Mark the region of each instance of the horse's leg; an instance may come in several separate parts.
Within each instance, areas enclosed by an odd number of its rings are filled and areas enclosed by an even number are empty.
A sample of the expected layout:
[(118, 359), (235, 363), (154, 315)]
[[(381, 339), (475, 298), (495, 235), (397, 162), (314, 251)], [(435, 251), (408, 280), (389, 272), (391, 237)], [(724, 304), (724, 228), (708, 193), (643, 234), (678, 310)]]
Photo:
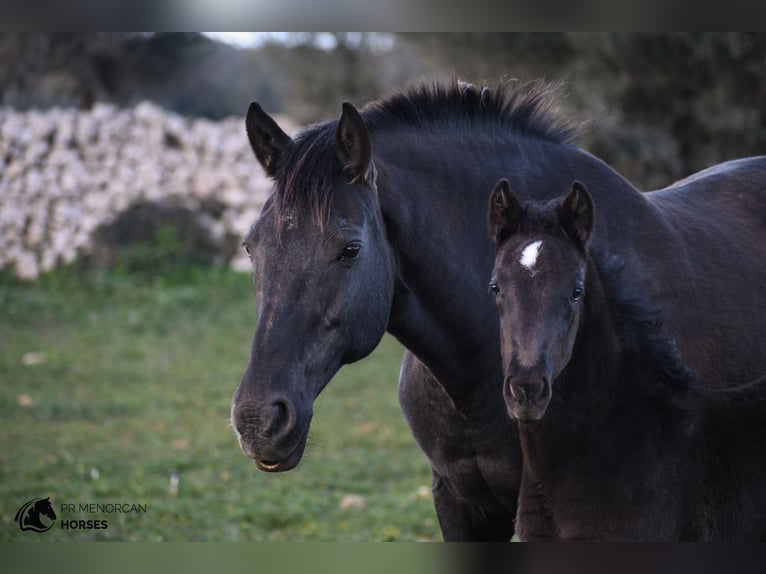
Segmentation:
[(464, 541), (509, 542), (514, 534), (514, 524), (505, 517), (492, 516), (477, 506), (459, 497), (442, 477), (432, 468), (434, 503), (443, 537), (445, 541)]
[[(408, 351), (404, 355), (399, 381), (399, 399), (405, 416), (416, 440), (431, 462), (432, 470), (432, 488), (435, 508), (444, 540), (449, 541), (509, 541), (513, 535), (513, 513), (503, 512), (504, 516), (495, 516), (467, 498), (486, 500), (493, 497), (473, 463), (476, 457), (472, 451), (466, 429), (466, 418), (457, 410), (439, 382), (417, 358)], [(471, 485), (470, 491), (460, 495), (460, 486)]]

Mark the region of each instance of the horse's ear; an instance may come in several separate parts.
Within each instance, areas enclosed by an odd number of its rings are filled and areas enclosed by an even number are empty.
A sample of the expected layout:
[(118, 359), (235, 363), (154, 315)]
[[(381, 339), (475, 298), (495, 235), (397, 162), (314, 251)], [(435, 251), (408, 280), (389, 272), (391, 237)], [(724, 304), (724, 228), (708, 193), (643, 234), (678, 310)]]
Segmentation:
[(344, 173), (351, 183), (365, 183), (370, 185), (374, 183), (374, 170), (371, 157), (371, 148), (368, 131), (360, 114), (350, 102), (344, 102), (342, 106), (342, 112), (335, 134), (337, 156), (341, 164)]
[(278, 161), (283, 151), (292, 140), (262, 108), (257, 102), (251, 102), (246, 117), (246, 129), (250, 144), (258, 160), (269, 177), (274, 177)]
[(504, 178), (497, 182), (493, 191), (490, 196), (488, 215), (490, 233), (497, 247), (499, 245), (518, 230), (519, 225), (523, 210), (520, 202), (510, 187), (510, 183)]
[(585, 185), (579, 181), (575, 181), (571, 191), (562, 202), (559, 215), (561, 224), (567, 235), (580, 247), (583, 252), (585, 251), (592, 233), (595, 221), (593, 200)]

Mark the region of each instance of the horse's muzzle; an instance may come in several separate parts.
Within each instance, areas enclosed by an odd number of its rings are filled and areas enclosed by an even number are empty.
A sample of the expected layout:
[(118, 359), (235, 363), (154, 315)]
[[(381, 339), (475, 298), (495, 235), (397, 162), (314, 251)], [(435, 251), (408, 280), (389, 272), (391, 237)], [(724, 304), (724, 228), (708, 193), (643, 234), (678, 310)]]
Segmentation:
[(232, 405), (231, 422), (242, 451), (248, 458), (252, 459), (259, 470), (270, 472), (281, 472), (291, 470), (300, 462), (306, 445), (311, 418), (310, 414), (301, 425), (294, 409), (287, 401), (276, 401), (264, 412), (255, 405), (234, 401)]

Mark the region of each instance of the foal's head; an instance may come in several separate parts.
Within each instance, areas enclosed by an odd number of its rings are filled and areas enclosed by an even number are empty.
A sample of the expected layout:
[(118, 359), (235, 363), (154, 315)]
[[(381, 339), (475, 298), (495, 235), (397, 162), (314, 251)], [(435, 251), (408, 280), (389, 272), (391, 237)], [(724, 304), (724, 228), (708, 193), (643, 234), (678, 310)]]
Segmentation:
[(583, 313), (588, 255), (588, 244), (594, 225), (594, 210), (592, 198), (583, 184), (576, 182), (567, 196), (547, 203), (529, 202), (522, 204), (511, 189), (507, 179), (497, 183), (489, 201), (489, 226), (496, 245), (495, 267), (490, 285), (491, 291), (495, 294), (500, 320), (501, 350), (505, 377), (503, 390), (509, 414), (519, 420), (538, 420), (543, 416), (550, 401), (553, 383), (570, 360)]

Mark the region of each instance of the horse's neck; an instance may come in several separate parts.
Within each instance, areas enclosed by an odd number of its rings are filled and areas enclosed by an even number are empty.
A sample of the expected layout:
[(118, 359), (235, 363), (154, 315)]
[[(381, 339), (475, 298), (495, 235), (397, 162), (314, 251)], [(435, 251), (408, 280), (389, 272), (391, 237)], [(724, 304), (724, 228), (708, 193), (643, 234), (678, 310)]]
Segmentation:
[[(505, 137), (482, 137), (480, 133), (462, 131), (448, 136), (428, 133), (389, 135), (372, 133), (378, 177), (379, 198), (389, 237), (398, 264), (397, 287), (388, 330), (426, 364), (454, 399), (469, 390), (479, 393), (488, 392), (501, 376), (496, 308), (487, 288), (494, 258), (494, 254), (487, 227), (487, 203), (490, 192), (499, 178), (507, 177), (516, 191), (525, 198), (547, 199), (560, 196), (577, 178), (586, 181), (592, 193), (606, 204), (616, 202), (635, 216), (632, 202), (641, 205), (640, 195), (618, 174), (589, 154), (568, 146), (537, 140), (526, 140), (509, 134)], [(615, 217), (605, 217), (600, 234), (605, 245), (610, 227), (620, 225), (618, 212)]]
[[(540, 421), (518, 423), (524, 463), (524, 472), (527, 480), (546, 485), (546, 489), (555, 488), (558, 478), (565, 477), (575, 481), (595, 463), (610, 464), (609, 460), (624, 456), (616, 451), (609, 434), (617, 431), (611, 420), (620, 404), (620, 398), (615, 385), (620, 383), (617, 376), (622, 362), (618, 337), (614, 334), (612, 318), (601, 310), (586, 309), (570, 361), (553, 383), (552, 398), (546, 412)], [(592, 285), (587, 285), (585, 297), (592, 297)], [(545, 489), (544, 496), (552, 493)]]
[[(618, 378), (625, 358), (615, 314), (615, 309), (598, 277), (594, 277), (595, 267), (590, 261), (587, 276), (583, 315), (570, 361), (554, 384), (554, 391), (562, 394), (565, 400), (561, 407), (567, 418), (571, 418), (570, 425), (580, 422), (589, 426), (600, 424), (602, 419), (609, 411), (617, 406), (620, 396), (616, 386), (626, 380)], [(565, 425), (561, 429), (566, 432)]]
[[(408, 149), (402, 143), (397, 151), (387, 149), (376, 159), (380, 200), (389, 240), (395, 255), (397, 280), (388, 330), (427, 365), (453, 399), (494, 382), (501, 378), (496, 310), (487, 288), (493, 262), (493, 252), (486, 221), (487, 200), (493, 185), (504, 171), (498, 166), (489, 178), (485, 172), (475, 172), (469, 167), (481, 161), (480, 156), (449, 159), (449, 149), (436, 159), (420, 149)], [(465, 153), (477, 153), (465, 148)]]

